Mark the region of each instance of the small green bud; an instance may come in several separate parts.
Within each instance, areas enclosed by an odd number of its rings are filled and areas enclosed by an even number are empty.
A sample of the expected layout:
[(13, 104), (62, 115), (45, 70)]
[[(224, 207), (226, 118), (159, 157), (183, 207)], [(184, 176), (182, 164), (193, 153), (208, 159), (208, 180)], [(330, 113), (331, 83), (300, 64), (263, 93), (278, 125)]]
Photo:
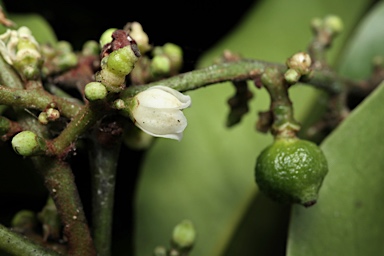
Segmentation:
[(21, 229), (21, 231), (30, 230), (31, 230), (37, 225), (37, 221), (36, 216), (34, 212), (29, 210), (22, 210), (18, 212), (17, 212), (12, 219), (11, 224), (12, 228)]
[(14, 136), (11, 143), (14, 150), (17, 154), (24, 156), (30, 156), (40, 154), (44, 152), (46, 147), (45, 142), (44, 140), (31, 131), (22, 131)]
[(115, 30), (117, 30), (117, 28), (110, 28), (108, 29), (104, 32), (103, 33), (100, 38), (99, 43), (100, 43), (100, 47), (103, 48), (103, 46), (112, 41), (112, 35)]
[(121, 99), (116, 99), (113, 103), (113, 107), (118, 110), (122, 110), (123, 109), (126, 107), (125, 102)]
[(193, 223), (189, 220), (184, 220), (181, 222), (174, 228), (172, 236), (172, 241), (178, 248), (183, 249), (191, 248), (193, 245), (195, 241), (196, 237), (196, 232)]
[(301, 76), (301, 74), (294, 69), (289, 68), (291, 69), (289, 69), (285, 72), (284, 77), (287, 82), (291, 84), (294, 84), (299, 81), (299, 80)]
[(122, 48), (116, 50), (111, 53), (108, 57), (107, 63), (107, 68), (108, 68), (110, 72), (114, 73), (120, 76), (125, 76), (129, 74), (133, 68), (138, 58), (135, 54), (130, 45), (129, 45)]
[(108, 91), (112, 91), (119, 87), (123, 85), (125, 81), (125, 77), (131, 72), (134, 66), (138, 59), (131, 47), (131, 44), (124, 47), (116, 50), (107, 56), (103, 58), (101, 62), (101, 68), (103, 69), (96, 74), (96, 81), (103, 83), (107, 87)]
[(311, 26), (314, 31), (317, 31), (321, 29), (323, 25), (323, 20), (321, 18), (315, 17), (317, 18), (313, 18), (311, 21)]
[(56, 47), (55, 45), (56, 51), (57, 51), (61, 53), (68, 53), (73, 52), (73, 48), (71, 44), (67, 41), (62, 40), (58, 42), (57, 41)]
[(93, 40), (88, 40), (83, 44), (82, 53), (84, 56), (97, 55), (100, 53), (100, 44)]
[(38, 120), (40, 123), (45, 125), (48, 124), (49, 120), (48, 121), (47, 113), (45, 112), (40, 112), (39, 117), (38, 115)]
[(108, 92), (106, 88), (102, 83), (98, 82), (89, 82), (85, 87), (85, 92), (84, 90), (85, 96), (89, 101), (94, 101), (103, 99), (107, 96)]
[(9, 130), (11, 127), (11, 121), (8, 119), (2, 116), (0, 116), (0, 136), (7, 134)]
[(157, 248), (156, 246), (153, 252), (153, 256), (167, 256), (167, 249), (165, 247), (161, 246), (157, 246)]
[(66, 52), (56, 56), (55, 60), (55, 64), (59, 67), (60, 70), (66, 70), (70, 68), (74, 67), (78, 64), (78, 60), (77, 55), (73, 52)]
[(325, 17), (324, 22), (324, 26), (332, 31), (335, 36), (341, 32), (342, 32), (344, 26), (342, 21), (340, 17), (335, 15), (329, 15)]
[(152, 73), (156, 75), (160, 75), (167, 74), (170, 72), (171, 66), (170, 59), (167, 57), (163, 55), (156, 55), (158, 56), (154, 56), (151, 62), (151, 65), (150, 65)]

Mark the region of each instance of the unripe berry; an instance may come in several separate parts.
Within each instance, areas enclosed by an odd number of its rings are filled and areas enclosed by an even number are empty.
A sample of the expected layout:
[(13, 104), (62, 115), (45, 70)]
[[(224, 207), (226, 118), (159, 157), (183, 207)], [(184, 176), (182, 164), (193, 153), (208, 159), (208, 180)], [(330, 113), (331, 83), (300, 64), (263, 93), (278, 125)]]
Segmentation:
[(316, 203), (318, 197), (318, 193), (324, 178), (328, 171), (327, 161), (321, 149), (314, 143), (309, 141), (296, 138), (277, 138), (272, 144), (262, 151), (257, 160), (255, 171), (255, 178), (260, 190), (275, 201), (283, 203), (297, 203), (307, 207)]

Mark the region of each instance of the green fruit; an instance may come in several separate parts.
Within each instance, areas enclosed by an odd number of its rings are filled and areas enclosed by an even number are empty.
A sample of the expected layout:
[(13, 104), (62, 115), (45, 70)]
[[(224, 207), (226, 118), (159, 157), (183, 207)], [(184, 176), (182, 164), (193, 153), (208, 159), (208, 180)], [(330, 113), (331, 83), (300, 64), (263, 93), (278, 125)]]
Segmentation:
[(328, 166), (326, 158), (320, 148), (314, 143), (309, 141), (296, 138), (277, 138), (273, 144), (264, 149), (258, 157), (255, 170), (255, 178), (260, 190), (272, 199), (278, 202), (285, 203), (297, 203), (307, 207), (316, 203), (318, 197), (318, 193), (324, 178), (328, 171)]

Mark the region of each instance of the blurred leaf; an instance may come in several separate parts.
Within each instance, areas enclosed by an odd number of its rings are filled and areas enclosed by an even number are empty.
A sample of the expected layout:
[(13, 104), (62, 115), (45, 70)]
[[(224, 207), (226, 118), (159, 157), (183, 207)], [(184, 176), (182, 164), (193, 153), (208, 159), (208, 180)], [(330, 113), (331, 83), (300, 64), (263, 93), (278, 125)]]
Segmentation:
[[(56, 34), (50, 25), (41, 15), (33, 13), (17, 14), (8, 13), (6, 10), (6, 6), (4, 6), (4, 11), (7, 16), (7, 18), (11, 20), (15, 23), (17, 27), (11, 29), (16, 29), (22, 26), (26, 26), (31, 29), (34, 36), (39, 43), (47, 43), (56, 44), (57, 40)], [(0, 34), (4, 33), (8, 29), (0, 24)], [(0, 1), (0, 5), (3, 6), (2, 0)]]
[(379, 56), (384, 57), (384, 30), (381, 28), (384, 23), (384, 1), (379, 1), (372, 9), (371, 13), (361, 22), (346, 46), (340, 61), (339, 71), (341, 75), (345, 75), (351, 78), (358, 79), (364, 79), (369, 77), (372, 71), (372, 61), (374, 57)]
[(384, 205), (380, 203), (384, 192), (384, 160), (382, 156), (384, 151), (384, 138), (381, 133), (384, 122), (383, 104), (384, 100), (384, 83), (367, 98), (353, 112), (323, 143), (322, 147), (329, 163), (329, 172), (321, 189), (318, 204), (310, 208), (294, 207), (289, 234), (288, 255), (296, 256), (307, 255), (342, 255), (359, 256), (382, 255), (384, 251), (384, 214)]
[[(381, 84), (370, 96), (363, 101), (341, 125), (325, 140), (321, 146), (328, 159), (330, 170), (321, 189), (319, 203), (312, 208), (306, 209), (298, 207), (293, 208), (288, 244), (288, 255), (296, 256), (307, 255), (382, 255), (384, 251), (383, 241), (384, 237), (384, 218), (382, 214), (384, 208), (380, 203), (384, 190), (382, 185), (384, 180), (384, 159), (381, 154), (384, 150), (384, 140), (382, 134), (382, 129), (384, 122), (383, 104), (384, 100), (384, 84)], [(377, 47), (383, 44), (382, 37), (377, 37), (381, 32), (381, 27), (384, 21), (384, 4), (381, 0), (373, 9), (371, 13), (362, 21), (344, 54), (340, 67), (343, 74), (358, 78), (368, 77), (369, 71), (369, 65), (371, 57), (377, 54), (384, 54), (384, 49)]]
[[(269, 97), (265, 90), (258, 90), (252, 87), (255, 96), (250, 104), (250, 111), (237, 126), (228, 130), (224, 125), (229, 109), (225, 102), (233, 93), (233, 87), (228, 83), (222, 83), (187, 93), (192, 96), (192, 108), (184, 111), (189, 123), (181, 143), (159, 138), (147, 155), (142, 171), (137, 193), (136, 209), (136, 256), (150, 255), (156, 245), (168, 245), (173, 227), (183, 219), (191, 219), (197, 230), (197, 243), (191, 255), (207, 255), (214, 256), (223, 254), (233, 234), (257, 193), (253, 172), (256, 158), (260, 151), (273, 140), (271, 136), (258, 133), (254, 129), (258, 111), (269, 109)], [(297, 51), (305, 50), (311, 38), (309, 23), (313, 17), (322, 17), (330, 13), (339, 15), (345, 23), (345, 32), (335, 42), (329, 56), (333, 60), (340, 49), (344, 40), (369, 3), (362, 0), (355, 0), (350, 2), (330, 0), (306, 1), (307, 0), (283, 1), (274, 0), (270, 1), (260, 1), (251, 8), (240, 24), (200, 60), (199, 67), (207, 66), (227, 48), (246, 57), (270, 61), (283, 62)], [(318, 91), (306, 86), (294, 86), (290, 92), (295, 109), (296, 119), (303, 121), (311, 114), (313, 104), (317, 103)]]

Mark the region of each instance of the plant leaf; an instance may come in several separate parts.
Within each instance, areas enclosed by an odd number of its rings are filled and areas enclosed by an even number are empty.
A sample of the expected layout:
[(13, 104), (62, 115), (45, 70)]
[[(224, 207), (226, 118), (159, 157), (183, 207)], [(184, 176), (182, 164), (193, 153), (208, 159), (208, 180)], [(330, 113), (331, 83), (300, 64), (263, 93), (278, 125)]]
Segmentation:
[(289, 234), (288, 254), (297, 256), (306, 255), (382, 255), (384, 251), (384, 246), (382, 242), (384, 238), (384, 217), (383, 213), (384, 207), (380, 202), (384, 193), (384, 159), (382, 155), (384, 151), (384, 138), (381, 133), (384, 125), (384, 112), (382, 111), (384, 99), (384, 82), (369, 97), (365, 99), (341, 125), (325, 140), (321, 146), (329, 162), (329, 172), (325, 179), (320, 192), (318, 204), (311, 208), (293, 207), (291, 223)]
[[(291, 256), (312, 255), (383, 255), (384, 247), (381, 242), (384, 238), (384, 231), (381, 227), (384, 223), (383, 206), (379, 203), (384, 192), (383, 182), (384, 178), (384, 159), (382, 155), (384, 148), (384, 140), (382, 134), (382, 129), (384, 122), (383, 102), (384, 98), (384, 86), (382, 83), (369, 97), (365, 99), (339, 127), (325, 140), (321, 146), (328, 159), (330, 171), (325, 180), (320, 192), (320, 200), (313, 208), (305, 209), (298, 207), (293, 207), (289, 235), (287, 255)], [(384, 2), (380, 1), (373, 9), (371, 13), (366, 17), (356, 31), (345, 52), (340, 67), (342, 74), (357, 78), (363, 78), (368, 76), (370, 58), (375, 55), (384, 53), (384, 49), (376, 46), (382, 44), (382, 38), (375, 36), (380, 33), (381, 25), (384, 21)], [(357, 70), (356, 63), (360, 64)]]

